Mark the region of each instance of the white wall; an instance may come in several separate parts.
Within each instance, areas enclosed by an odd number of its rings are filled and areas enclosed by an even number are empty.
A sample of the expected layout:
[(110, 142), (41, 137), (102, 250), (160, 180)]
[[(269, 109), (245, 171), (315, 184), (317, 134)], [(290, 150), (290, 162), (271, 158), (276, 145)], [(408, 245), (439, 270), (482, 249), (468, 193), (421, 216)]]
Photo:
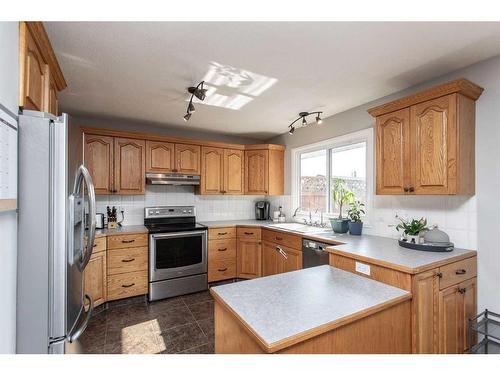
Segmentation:
[[(0, 212), (0, 293), (2, 304), (0, 311), (0, 353), (15, 353), (16, 302), (17, 244), (17, 212)], [(0, 22), (0, 103), (11, 112), (17, 115), (18, 109), (18, 22)]]
[[(230, 196), (230, 195), (218, 196), (194, 195), (194, 187), (186, 186), (158, 186), (146, 185), (146, 195), (124, 196), (115, 195), (111, 196), (97, 196), (96, 200), (97, 206), (97, 212), (106, 213), (106, 206), (124, 207), (125, 215), (124, 225), (142, 225), (144, 221), (144, 207), (167, 205), (192, 205), (196, 207), (196, 215), (199, 222), (215, 220), (234, 220), (255, 219), (254, 202), (266, 198), (259, 196)], [(121, 219), (121, 214), (119, 214), (117, 219)]]
[[(500, 294), (498, 290), (500, 283), (500, 251), (497, 238), (500, 227), (498, 220), (500, 205), (498, 190), (500, 186), (500, 166), (497, 161), (497, 150), (500, 144), (500, 56), (485, 61), (451, 73), (403, 91), (377, 100), (327, 118), (322, 127), (311, 127), (296, 130), (293, 136), (286, 134), (273, 138), (269, 142), (286, 144), (287, 148), (285, 160), (286, 184), (286, 193), (290, 195), (290, 149), (374, 126), (374, 119), (365, 111), (369, 108), (415, 92), (442, 82), (461, 77), (467, 78), (486, 89), (476, 104), (476, 197), (390, 197), (384, 196), (374, 197), (374, 226), (365, 232), (392, 236), (396, 233), (387, 226), (396, 212), (414, 216), (428, 216), (432, 224), (436, 222), (449, 233), (458, 246), (474, 249), (478, 250), (478, 310), (487, 308), (500, 313)], [(292, 209), (290, 196), (272, 199), (273, 205), (285, 205), (289, 215)]]

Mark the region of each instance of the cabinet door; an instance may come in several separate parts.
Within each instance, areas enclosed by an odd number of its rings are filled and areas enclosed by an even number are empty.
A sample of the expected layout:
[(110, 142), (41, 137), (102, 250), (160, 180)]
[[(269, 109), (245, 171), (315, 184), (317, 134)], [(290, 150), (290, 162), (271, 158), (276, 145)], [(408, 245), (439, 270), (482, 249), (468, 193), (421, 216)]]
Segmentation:
[(268, 150), (250, 150), (245, 152), (245, 194), (264, 195), (268, 193)]
[(260, 241), (248, 241), (238, 240), (237, 247), (237, 277), (240, 278), (249, 279), (262, 276), (261, 268), (262, 258), (262, 246)]
[(287, 247), (279, 246), (281, 251), (278, 250), (278, 273), (288, 272), (297, 270), (302, 269), (302, 251), (293, 249)]
[(145, 141), (125, 138), (114, 138), (114, 155), (115, 159), (114, 164), (115, 192), (119, 194), (144, 194), (145, 188)]
[(410, 113), (408, 108), (377, 117), (376, 124), (376, 148), (377, 152), (376, 165), (376, 184), (377, 194), (406, 194), (405, 188), (408, 188), (411, 184), (410, 155)]
[(99, 135), (84, 134), (84, 163), (91, 175), (94, 185), (96, 194), (109, 194), (113, 192), (113, 173), (114, 175), (113, 166), (114, 157), (113, 154), (113, 138)]
[(223, 189), (225, 194), (244, 194), (244, 152), (241, 150), (224, 149), (224, 187)]
[(175, 168), (174, 172), (184, 173), (189, 174), (200, 174), (200, 146), (180, 144), (175, 144)]
[(21, 71), (21, 79), (23, 83), (20, 104), (25, 109), (29, 109), (41, 111), (45, 110), (45, 103), (48, 71), (47, 66), (38, 47), (29, 31), (28, 31), (24, 22), (21, 22), (20, 37), (21, 48), (23, 48), (22, 42), (24, 45), (24, 73)]
[(456, 166), (457, 162), (456, 157), (457, 146), (456, 129), (456, 95), (449, 95), (415, 105), (411, 107), (411, 124), (412, 134), (411, 151), (413, 183), (416, 194), (452, 194), (456, 192), (456, 181), (457, 175)]
[(273, 275), (278, 273), (278, 262), (276, 245), (270, 242), (263, 242), (262, 255), (262, 275), (265, 276)]
[(107, 286), (106, 252), (105, 250), (92, 255), (84, 271), (83, 278), (84, 276), (84, 292), (93, 298), (94, 307), (106, 302)]
[(175, 167), (175, 145), (172, 143), (156, 141), (151, 141), (147, 140), (146, 143), (146, 172), (157, 173), (167, 173), (172, 172)]
[[(476, 344), (477, 339), (476, 335), (472, 335), (472, 337), (469, 337), (469, 319), (474, 318), (477, 314), (477, 278), (473, 278), (460, 284), (459, 287), (464, 291), (462, 296), (463, 300), (463, 322), (462, 327), (463, 331), (462, 338), (462, 345), (461, 349), (464, 351), (468, 350), (471, 346)], [(472, 343), (468, 342), (472, 338)]]
[(54, 80), (50, 76), (47, 94), (47, 102), (46, 111), (55, 115), (56, 116), (58, 116), (58, 106), (57, 89)]
[(439, 352), (443, 354), (457, 354), (463, 352), (463, 346), (464, 342), (463, 337), (463, 299), (459, 285), (456, 285), (443, 290), (439, 294)]
[(439, 284), (437, 274), (437, 270), (420, 273), (413, 277), (413, 285), (412, 289), (413, 293), (412, 308), (412, 341), (413, 353), (430, 354), (438, 352), (438, 326), (437, 322), (438, 312)]
[(223, 184), (224, 180), (223, 176), (224, 168), (224, 150), (220, 148), (206, 147), (202, 147), (200, 190), (201, 194), (223, 194), (224, 192)]

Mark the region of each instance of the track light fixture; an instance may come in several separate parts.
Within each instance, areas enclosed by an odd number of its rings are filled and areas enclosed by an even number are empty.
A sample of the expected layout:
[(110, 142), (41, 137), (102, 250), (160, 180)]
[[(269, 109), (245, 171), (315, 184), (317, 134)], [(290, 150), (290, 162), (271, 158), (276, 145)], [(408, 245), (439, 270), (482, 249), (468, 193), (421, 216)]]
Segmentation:
[(195, 110), (195, 107), (193, 103), (193, 97), (195, 97), (200, 100), (202, 101), (205, 99), (207, 91), (208, 90), (204, 88), (204, 81), (201, 81), (198, 85), (194, 87), (194, 86), (188, 88), (188, 91), (191, 95), (189, 103), (187, 109), (186, 114), (184, 117), (184, 121), (188, 121)]
[(291, 136), (294, 132), (296, 127), (298, 127), (294, 124), (302, 118), (302, 122), (301, 126), (305, 128), (308, 124), (306, 118), (311, 115), (316, 115), (315, 121), (316, 120), (316, 125), (320, 125), (324, 122), (323, 121), (320, 116), (324, 112), (320, 111), (316, 111), (314, 112), (301, 112), (299, 113), (299, 117), (292, 122), (288, 127), (289, 127), (289, 133)]

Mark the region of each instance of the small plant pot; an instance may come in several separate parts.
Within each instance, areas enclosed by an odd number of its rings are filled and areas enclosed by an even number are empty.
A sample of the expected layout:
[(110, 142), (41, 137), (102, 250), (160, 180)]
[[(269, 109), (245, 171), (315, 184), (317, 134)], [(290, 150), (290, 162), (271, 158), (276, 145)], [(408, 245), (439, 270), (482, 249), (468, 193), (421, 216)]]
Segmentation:
[(362, 234), (363, 222), (357, 222), (349, 221), (348, 225), (349, 229), (349, 233), (352, 235), (360, 235)]
[(347, 219), (341, 219), (335, 218), (337, 219), (330, 219), (331, 226), (334, 232), (339, 234), (343, 233), (347, 233), (349, 229), (349, 220)]
[(406, 241), (410, 243), (418, 244), (422, 241), (420, 241), (420, 236), (418, 235), (407, 235), (409, 234), (405, 235)]

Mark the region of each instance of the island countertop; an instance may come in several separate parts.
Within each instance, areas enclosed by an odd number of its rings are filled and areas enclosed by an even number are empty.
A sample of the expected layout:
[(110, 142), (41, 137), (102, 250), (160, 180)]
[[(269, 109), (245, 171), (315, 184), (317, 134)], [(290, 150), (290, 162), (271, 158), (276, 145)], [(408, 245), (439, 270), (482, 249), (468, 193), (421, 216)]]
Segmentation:
[(229, 309), (250, 332), (265, 351), (274, 352), (290, 345), (289, 341), (295, 343), (314, 337), (326, 331), (332, 330), (410, 299), (412, 295), (406, 291), (326, 265), (210, 288), (216, 302)]

